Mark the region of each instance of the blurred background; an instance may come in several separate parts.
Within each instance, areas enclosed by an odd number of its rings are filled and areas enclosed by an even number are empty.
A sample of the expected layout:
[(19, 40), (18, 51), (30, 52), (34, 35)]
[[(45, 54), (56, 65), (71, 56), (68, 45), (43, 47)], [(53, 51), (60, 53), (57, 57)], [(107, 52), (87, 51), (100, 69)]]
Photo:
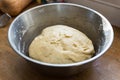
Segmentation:
[(113, 25), (120, 26), (120, 0), (64, 0), (67, 2), (79, 4), (89, 7), (96, 10), (105, 16), (112, 24)]
[[(23, 11), (26, 6), (27, 6), (32, 2), (37, 2), (39, 4), (44, 4), (51, 3), (55, 2), (55, 3), (59, 2), (63, 2), (74, 3), (86, 6), (95, 10), (99, 12), (105, 16), (111, 23), (113, 25), (120, 27), (120, 0), (4, 0), (0, 0), (0, 14), (2, 10), (3, 13), (1, 14), (6, 13), (8, 13), (1, 18), (0, 16), (0, 26), (4, 25), (3, 26), (6, 24), (3, 22), (7, 22), (10, 18), (9, 16), (16, 16), (21, 12)], [(24, 1), (24, 3), (22, 2)], [(9, 17), (6, 17), (7, 16)]]

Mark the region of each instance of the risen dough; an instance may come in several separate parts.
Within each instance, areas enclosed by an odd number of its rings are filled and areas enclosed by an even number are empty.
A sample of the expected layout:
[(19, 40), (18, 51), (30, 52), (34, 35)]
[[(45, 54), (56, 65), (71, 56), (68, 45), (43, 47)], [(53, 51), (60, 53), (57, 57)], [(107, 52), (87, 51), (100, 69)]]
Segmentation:
[(53, 25), (55, 26), (51, 26), (44, 29), (41, 34), (34, 39), (31, 44), (29, 48), (29, 56), (32, 58), (40, 61), (49, 63), (60, 64), (73, 63), (81, 61), (88, 59), (92, 57), (94, 52), (94, 48), (91, 40), (84, 34), (78, 30), (75, 29), (64, 25)]

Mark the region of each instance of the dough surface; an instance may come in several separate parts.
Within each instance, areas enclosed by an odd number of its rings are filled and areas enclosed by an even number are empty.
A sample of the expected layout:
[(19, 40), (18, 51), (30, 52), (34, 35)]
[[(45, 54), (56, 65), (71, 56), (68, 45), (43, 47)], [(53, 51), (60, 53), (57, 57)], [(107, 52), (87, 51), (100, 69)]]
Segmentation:
[(92, 57), (95, 51), (94, 52), (94, 48), (91, 40), (84, 34), (78, 30), (71, 27), (70, 27), (63, 25), (53, 25), (55, 26), (51, 26), (44, 29), (41, 34), (36, 37), (32, 42), (29, 47), (29, 56), (34, 59), (44, 62), (56, 64), (63, 64), (79, 62), (90, 58)]

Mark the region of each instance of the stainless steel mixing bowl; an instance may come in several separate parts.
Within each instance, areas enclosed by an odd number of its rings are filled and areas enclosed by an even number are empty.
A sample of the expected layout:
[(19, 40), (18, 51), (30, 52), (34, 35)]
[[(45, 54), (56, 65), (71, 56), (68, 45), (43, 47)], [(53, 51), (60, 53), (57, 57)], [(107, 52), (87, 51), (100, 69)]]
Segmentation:
[[(68, 3), (50, 3), (52, 4), (41, 5), (30, 9), (26, 11), (21, 14), (14, 20), (10, 26), (8, 34), (8, 38), (11, 46), (16, 52), (18, 54), (29, 62), (30, 62), (34, 65), (36, 65), (39, 69), (45, 73), (59, 75), (71, 75), (75, 74), (79, 72), (85, 68), (89, 68), (90, 63), (97, 59), (105, 53), (111, 45), (113, 40), (113, 30), (111, 25), (107, 19), (102, 15), (98, 12), (92, 9), (85, 7), (81, 5), (74, 4)], [(31, 42), (44, 28), (52, 25), (56, 25), (58, 24), (67, 25), (77, 29), (81, 31), (87, 35), (93, 42), (95, 49), (95, 55), (90, 59), (80, 62), (69, 64), (52, 64), (39, 61), (33, 59), (28, 56), (28, 49)]]

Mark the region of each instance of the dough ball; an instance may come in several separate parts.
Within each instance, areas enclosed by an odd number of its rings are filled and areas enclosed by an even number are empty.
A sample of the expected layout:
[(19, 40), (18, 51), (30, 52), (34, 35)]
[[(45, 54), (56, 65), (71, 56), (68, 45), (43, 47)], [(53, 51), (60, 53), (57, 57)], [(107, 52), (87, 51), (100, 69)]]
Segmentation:
[(29, 56), (34, 59), (44, 62), (56, 64), (63, 64), (79, 62), (90, 58), (92, 57), (95, 51), (94, 52), (94, 48), (91, 40), (84, 34), (78, 30), (71, 27), (70, 27), (63, 25), (53, 25), (55, 26), (51, 26), (44, 29), (41, 34), (36, 37), (32, 42), (29, 47)]

